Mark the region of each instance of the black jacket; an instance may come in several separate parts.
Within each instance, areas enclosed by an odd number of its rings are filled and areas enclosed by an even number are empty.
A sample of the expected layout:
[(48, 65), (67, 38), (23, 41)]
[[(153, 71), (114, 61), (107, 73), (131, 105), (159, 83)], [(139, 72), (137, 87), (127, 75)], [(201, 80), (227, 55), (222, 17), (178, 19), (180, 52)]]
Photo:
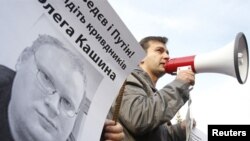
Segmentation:
[(13, 81), (15, 76), (15, 72), (12, 70), (4, 66), (0, 65), (0, 141), (14, 141), (11, 135), (8, 118), (8, 107), (11, 96), (11, 92)]

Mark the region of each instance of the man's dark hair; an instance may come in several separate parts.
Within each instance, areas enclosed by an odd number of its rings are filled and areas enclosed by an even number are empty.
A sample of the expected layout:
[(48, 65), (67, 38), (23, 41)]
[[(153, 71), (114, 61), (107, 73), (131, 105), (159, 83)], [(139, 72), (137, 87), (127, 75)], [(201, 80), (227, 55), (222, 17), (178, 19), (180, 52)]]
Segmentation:
[(150, 41), (157, 41), (162, 43), (165, 44), (167, 43), (168, 39), (167, 37), (157, 36), (148, 36), (144, 38), (139, 42), (142, 47), (146, 52), (149, 46), (148, 44), (149, 42)]

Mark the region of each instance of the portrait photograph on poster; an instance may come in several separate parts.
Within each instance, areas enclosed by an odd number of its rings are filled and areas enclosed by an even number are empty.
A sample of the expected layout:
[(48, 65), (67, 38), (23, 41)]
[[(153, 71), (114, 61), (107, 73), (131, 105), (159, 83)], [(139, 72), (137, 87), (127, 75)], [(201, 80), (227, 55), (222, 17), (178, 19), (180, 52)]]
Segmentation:
[[(0, 98), (0, 140), (21, 140), (52, 141), (56, 140), (61, 141), (100, 140), (101, 135), (104, 123), (112, 103), (115, 99), (123, 82), (132, 69), (139, 61), (142, 57), (143, 53), (138, 43), (111, 7), (106, 1), (86, 1), (38, 0), (34, 1), (32, 0), (22, 1), (12, 0), (3, 2), (5, 6), (0, 11), (1, 20), (0, 25), (1, 36), (0, 69), (0, 87), (1, 91)], [(95, 9), (103, 13), (98, 13), (99, 17), (96, 17), (92, 9)]]

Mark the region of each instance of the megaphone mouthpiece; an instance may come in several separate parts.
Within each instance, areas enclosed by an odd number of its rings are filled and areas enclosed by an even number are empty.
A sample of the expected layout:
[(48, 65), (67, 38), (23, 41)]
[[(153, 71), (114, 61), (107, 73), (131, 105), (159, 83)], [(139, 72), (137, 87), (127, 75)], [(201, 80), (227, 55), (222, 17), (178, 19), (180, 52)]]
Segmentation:
[(193, 55), (194, 56), (189, 56), (177, 58), (173, 58), (167, 61), (167, 63), (165, 65), (165, 72), (170, 74), (174, 74), (176, 73), (178, 68), (181, 67), (187, 66), (191, 66), (192, 70), (195, 72), (197, 71), (195, 71), (194, 60), (195, 56)]

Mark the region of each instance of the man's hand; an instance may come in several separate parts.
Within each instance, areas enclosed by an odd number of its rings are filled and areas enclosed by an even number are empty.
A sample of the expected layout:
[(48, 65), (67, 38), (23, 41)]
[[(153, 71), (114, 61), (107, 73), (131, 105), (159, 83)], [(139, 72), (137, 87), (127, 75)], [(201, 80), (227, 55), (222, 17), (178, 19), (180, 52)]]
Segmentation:
[(176, 79), (181, 80), (190, 84), (190, 85), (194, 85), (195, 83), (195, 73), (191, 70), (181, 70), (179, 71), (178, 72), (176, 78)]
[[(182, 130), (186, 130), (187, 123), (186, 120), (183, 120), (180, 124), (180, 126)], [(193, 121), (193, 126), (191, 127), (195, 128), (196, 126), (196, 122), (194, 118)]]
[(103, 137), (104, 141), (122, 141), (124, 139), (124, 135), (123, 128), (120, 124), (120, 123), (117, 122), (115, 125), (115, 122), (112, 120), (106, 119), (104, 126), (104, 128)]

